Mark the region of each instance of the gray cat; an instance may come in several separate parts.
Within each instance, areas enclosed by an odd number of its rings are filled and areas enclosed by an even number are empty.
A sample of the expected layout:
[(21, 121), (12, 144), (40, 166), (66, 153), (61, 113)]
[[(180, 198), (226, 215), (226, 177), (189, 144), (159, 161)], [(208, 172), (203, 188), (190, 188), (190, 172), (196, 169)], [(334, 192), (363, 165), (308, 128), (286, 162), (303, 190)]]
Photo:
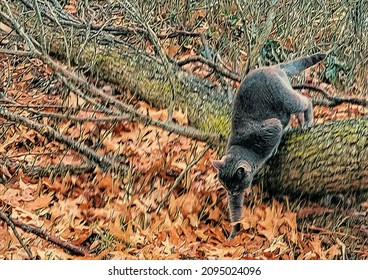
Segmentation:
[[(250, 72), (241, 84), (233, 102), (231, 134), (229, 138), (226, 153), (221, 160), (214, 160), (213, 164), (218, 170), (218, 178), (226, 189), (228, 194), (230, 217), (231, 223), (240, 222), (242, 216), (242, 208), (245, 191), (251, 184), (256, 173), (263, 165), (276, 151), (282, 136), (290, 121), (292, 114), (296, 114), (301, 126), (309, 126), (313, 121), (313, 109), (311, 101), (306, 97), (293, 90), (288, 78), (299, 73), (324, 59), (327, 55), (319, 53), (292, 61), (272, 66), (259, 68)], [(233, 238), (240, 229), (241, 224), (237, 223), (230, 234), (229, 239)]]

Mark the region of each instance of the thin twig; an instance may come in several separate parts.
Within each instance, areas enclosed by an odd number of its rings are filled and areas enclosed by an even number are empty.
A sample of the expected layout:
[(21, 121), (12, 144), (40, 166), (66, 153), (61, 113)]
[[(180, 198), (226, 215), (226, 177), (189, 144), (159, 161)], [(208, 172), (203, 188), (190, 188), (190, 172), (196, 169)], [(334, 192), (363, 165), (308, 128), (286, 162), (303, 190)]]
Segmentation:
[(4, 213), (0, 211), (0, 218), (4, 219), (6, 217), (10, 220), (13, 225), (20, 228), (26, 232), (29, 232), (34, 234), (61, 247), (69, 251), (74, 254), (82, 256), (87, 256), (89, 253), (90, 255), (89, 251), (83, 248), (64, 241), (57, 237), (52, 235), (44, 230), (38, 227), (32, 225), (28, 225), (24, 223), (19, 220), (9, 217), (7, 217)]
[(41, 14), (38, 3), (38, 0), (32, 0), (32, 3), (34, 7), (34, 9), (36, 13), (36, 23), (40, 25), (41, 32), (41, 36), (39, 36), (39, 40), (41, 41), (41, 44), (40, 44), (43, 51), (47, 50), (46, 49), (45, 32), (43, 20)]
[(49, 177), (51, 176), (56, 177), (60, 177), (64, 176), (68, 173), (73, 174), (84, 174), (90, 172), (92, 172), (96, 167), (90, 164), (86, 164), (76, 165), (78, 164), (68, 165), (61, 164), (42, 166), (33, 166), (21, 163), (14, 163), (9, 160), (0, 159), (0, 165), (6, 166), (9, 169), (22, 169), (24, 173), (29, 176), (38, 178), (39, 177)]
[(252, 48), (251, 41), (251, 37), (247, 22), (246, 16), (244, 11), (240, 3), (239, 4), (239, 0), (236, 0), (235, 2), (239, 11), (242, 23), (246, 38), (247, 52), (247, 56), (246, 65), (242, 76), (241, 79), (243, 79), (250, 69), (251, 55), (251, 46)]
[(16, 21), (7, 2), (4, 0), (3, 3), (6, 7), (8, 11), (8, 14), (6, 14), (0, 11), (0, 14), (2, 18), (11, 23), (12, 26), (14, 27), (18, 34), (20, 34), (26, 42), (29, 48), (30, 48), (30, 52), (32, 52), (36, 50), (36, 48), (33, 43), (30, 39), (25, 33), (22, 26)]
[[(110, 169), (110, 168), (114, 167), (114, 163), (111, 159), (104, 156), (99, 155), (94, 151), (85, 145), (77, 142), (70, 138), (64, 135), (52, 128), (46, 125), (42, 125), (29, 119), (22, 116), (11, 113), (6, 109), (0, 106), (0, 113), (5, 119), (16, 122), (20, 124), (36, 131), (42, 135), (49, 138), (54, 139), (61, 143), (66, 144), (67, 146), (84, 155), (90, 160), (99, 166), (105, 171)], [(119, 169), (127, 171), (127, 167), (123, 165), (119, 165)]]
[(304, 84), (302, 85), (297, 85), (293, 86), (293, 89), (304, 89), (313, 90), (322, 94), (324, 98), (331, 102), (328, 102), (324, 104), (329, 107), (333, 107), (339, 105), (343, 103), (347, 103), (364, 106), (368, 106), (368, 100), (363, 98), (343, 97), (332, 96), (322, 89), (311, 85)]
[(191, 127), (187, 127), (183, 126), (173, 123), (164, 122), (154, 119), (148, 115), (143, 114), (134, 109), (110, 95), (105, 93), (91, 84), (85, 79), (66, 69), (61, 67), (56, 63), (47, 55), (43, 54), (42, 56), (41, 54), (37, 56), (47, 64), (56, 71), (60, 73), (67, 78), (82, 87), (93, 96), (99, 98), (106, 104), (111, 104), (115, 106), (121, 110), (131, 115), (133, 119), (146, 125), (153, 125), (180, 135), (187, 136), (199, 141), (204, 141), (212, 145), (215, 145), (223, 142), (222, 136), (216, 134), (208, 133), (195, 129)]
[[(104, 23), (100, 25), (94, 24), (90, 24), (89, 28), (94, 31), (99, 31), (103, 30), (113, 35), (126, 36), (133, 36), (137, 34), (140, 34), (147, 38), (149, 34), (145, 29), (137, 27), (110, 26)], [(164, 39), (180, 37), (200, 37), (202, 33), (184, 30), (171, 31), (173, 32), (163, 33), (157, 34), (158, 39)], [(83, 30), (87, 29), (87, 24), (80, 21), (71, 15), (69, 14), (69, 18), (74, 20), (69, 20), (58, 18), (58, 25), (70, 26), (79, 29), (83, 29)], [(41, 9), (41, 14), (45, 16), (50, 20), (55, 22), (55, 17), (50, 15), (45, 9)], [(34, 8), (30, 2), (26, 0), (22, 0), (20, 1), (29, 8), (33, 9)], [(51, 7), (48, 5), (50, 10)]]
[(32, 253), (28, 247), (24, 242), (22, 237), (19, 234), (16, 229), (12, 219), (6, 215), (7, 214), (0, 210), (0, 218), (4, 220), (12, 230), (14, 234), (26, 252), (30, 260), (31, 259), (32, 261), (33, 257)]
[(0, 48), (0, 53), (11, 55), (19, 56), (32, 57), (33, 53), (29, 51), (12, 50), (8, 49)]
[(200, 62), (207, 65), (224, 76), (238, 82), (242, 81), (241, 80), (240, 76), (236, 73), (232, 72), (217, 64), (207, 59), (202, 56), (190, 56), (177, 61), (176, 63), (181, 67), (189, 63), (196, 62)]
[(174, 182), (172, 186), (167, 193), (158, 206), (156, 210), (156, 213), (158, 213), (169, 198), (174, 190), (180, 183), (189, 170), (195, 165), (196, 165), (209, 149), (211, 147), (207, 146), (200, 154), (199, 156), (188, 165), (187, 166), (179, 175)]
[[(118, 108), (132, 115), (133, 119), (147, 125), (153, 125), (169, 131), (201, 141), (205, 141), (210, 144), (213, 145), (223, 142), (222, 136), (217, 134), (207, 133), (198, 130), (191, 127), (186, 127), (172, 123), (164, 122), (156, 120), (147, 115), (140, 113), (134, 109), (130, 108), (128, 105), (105, 93), (98, 89), (93, 85), (89, 83), (84, 79), (79, 77), (75, 74), (61, 67), (46, 54), (37, 50), (29, 36), (24, 33), (22, 29), (16, 28), (16, 30), (26, 41), (28, 43), (32, 44), (32, 52), (33, 56), (40, 59), (55, 71), (81, 86), (92, 95), (100, 98), (107, 103), (112, 104)], [(11, 23), (19, 26), (13, 19)], [(67, 82), (64, 78), (63, 82)]]
[[(63, 109), (67, 110), (71, 113), (83, 111), (87, 112), (98, 113), (106, 113), (101, 110), (99, 110), (83, 108), (80, 106), (73, 107), (60, 105), (53, 105), (49, 104), (41, 105), (28, 105), (16, 103), (16, 104), (11, 103), (9, 104), (4, 103), (0, 103), (2, 107), (20, 108), (33, 109)], [(0, 102), (2, 101), (3, 95), (2, 97), (0, 93)], [(36, 111), (39, 113), (44, 113), (42, 112)], [(7, 102), (6, 100), (3, 101)]]
[[(62, 120), (68, 120), (81, 123), (90, 122), (113, 122), (117, 121), (130, 120), (131, 116), (127, 114), (119, 115), (115, 116), (97, 117), (80, 117), (72, 115), (72, 112), (70, 112), (63, 114), (39, 111), (32, 109), (32, 105), (23, 105), (16, 102), (0, 95), (0, 102), (2, 98), (3, 99), (11, 104), (1, 104), (2, 107), (17, 107), (24, 108), (28, 111), (39, 116), (57, 119)], [(41, 106), (36, 106), (36, 108), (51, 108), (46, 105), (39, 105)], [(58, 108), (62, 107), (65, 108), (69, 108), (65, 106), (55, 106)], [(76, 110), (73, 107), (72, 110)]]
[[(46, 1), (47, 6), (48, 5), (50, 13), (54, 19), (55, 22), (60, 29), (63, 35), (62, 38), (63, 38), (66, 55), (66, 59), (69, 66), (70, 66), (71, 59), (70, 58), (70, 49), (69, 47), (67, 38), (65, 30), (59, 21), (57, 17), (53, 11), (54, 10), (50, 7), (50, 3)], [(45, 14), (44, 12), (43, 14)]]
[[(82, 143), (78, 143), (72, 139), (64, 135), (52, 128), (46, 125), (42, 125), (27, 118), (11, 113), (4, 107), (0, 107), (0, 113), (4, 118), (8, 120), (17, 122), (25, 126), (35, 130), (42, 135), (50, 138), (55, 139), (60, 142), (67, 145), (73, 149), (86, 156), (87, 158), (101, 167), (101, 169), (105, 171), (114, 167), (116, 167), (121, 171), (127, 171), (128, 168), (124, 165), (113, 166), (116, 164), (111, 159), (104, 156), (98, 155), (97, 153)], [(29, 36), (25, 33), (22, 27), (16, 20), (13, 15), (6, 1), (3, 1), (8, 10), (9, 16), (5, 15), (0, 10), (0, 16), (11, 22), (11, 23), (16, 30), (18, 34), (22, 36), (25, 41), (29, 44), (31, 51), (36, 57), (45, 59), (45, 57), (50, 64), (57, 65), (54, 61), (46, 55), (39, 51), (34, 44), (34, 40)]]
[[(67, 70), (61, 67), (46, 54), (43, 54), (36, 49), (28, 35), (21, 30), (15, 29), (23, 37), (28, 38), (27, 41), (34, 47), (34, 51), (26, 53), (27, 55), (31, 53), (33, 57), (39, 58), (56, 72), (64, 76), (63, 82), (70, 86), (71, 86), (65, 78), (69, 79), (80, 86), (85, 90), (95, 97), (101, 98), (105, 104), (111, 104), (124, 111), (130, 114), (134, 120), (142, 123), (146, 125), (153, 125), (180, 135), (187, 136), (199, 141), (204, 141), (212, 145), (215, 145), (224, 141), (220, 135), (204, 132), (190, 127), (186, 127), (173, 123), (164, 122), (154, 119), (147, 115), (139, 113), (137, 110), (131, 108), (126, 104), (118, 100), (112, 96), (105, 93), (86, 81), (86, 80)], [(101, 107), (105, 107), (101, 105)]]
[(68, 120), (81, 123), (90, 122), (112, 122), (130, 120), (131, 116), (127, 114), (119, 115), (120, 116), (92, 117), (82, 117), (74, 116), (68, 113), (69, 114), (63, 114), (44, 112), (37, 112), (38, 115), (45, 117), (63, 120)]
[[(99, 102), (94, 100), (91, 98), (86, 94), (79, 89), (75, 84), (71, 82), (64, 76), (61, 73), (57, 72), (56, 73), (56, 74), (61, 80), (66, 87), (71, 91), (72, 91), (82, 98), (90, 104), (97, 108), (100, 111), (107, 114), (112, 115), (119, 115), (118, 112), (115, 112), (105, 106)], [(55, 71), (55, 67), (53, 70)]]

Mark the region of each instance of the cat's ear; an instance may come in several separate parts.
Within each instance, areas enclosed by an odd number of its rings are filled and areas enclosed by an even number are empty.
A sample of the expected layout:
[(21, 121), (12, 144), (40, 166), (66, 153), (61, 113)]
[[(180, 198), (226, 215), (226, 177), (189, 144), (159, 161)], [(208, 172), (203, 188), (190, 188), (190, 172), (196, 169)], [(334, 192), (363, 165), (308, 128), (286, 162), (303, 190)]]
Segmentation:
[(240, 161), (240, 163), (238, 165), (237, 169), (243, 168), (242, 169), (246, 172), (251, 172), (252, 170), (251, 166), (247, 161), (243, 160), (244, 161)]
[(213, 162), (213, 166), (218, 170), (222, 168), (225, 163), (226, 159), (226, 158), (230, 157), (230, 155), (226, 155), (224, 156), (223, 156), (221, 160), (214, 160)]
[(224, 160), (222, 159), (220, 160), (213, 160), (213, 165), (217, 170), (221, 169), (224, 164)]

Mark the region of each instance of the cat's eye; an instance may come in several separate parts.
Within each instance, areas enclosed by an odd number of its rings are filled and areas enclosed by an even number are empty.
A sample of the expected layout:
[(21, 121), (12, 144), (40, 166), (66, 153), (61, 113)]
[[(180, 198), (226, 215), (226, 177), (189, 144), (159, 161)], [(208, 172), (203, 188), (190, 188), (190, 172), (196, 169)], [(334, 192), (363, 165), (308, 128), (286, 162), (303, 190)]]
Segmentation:
[(244, 175), (245, 175), (245, 171), (243, 167), (239, 167), (236, 172), (236, 175), (239, 180), (242, 179), (243, 179)]

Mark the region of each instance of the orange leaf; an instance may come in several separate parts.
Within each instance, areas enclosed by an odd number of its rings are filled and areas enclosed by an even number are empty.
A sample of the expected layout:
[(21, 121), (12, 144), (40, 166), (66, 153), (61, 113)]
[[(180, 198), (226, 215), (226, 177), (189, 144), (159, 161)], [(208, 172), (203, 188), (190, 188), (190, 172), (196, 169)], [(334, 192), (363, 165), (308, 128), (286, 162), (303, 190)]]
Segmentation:
[(32, 202), (26, 204), (25, 207), (26, 209), (31, 211), (43, 208), (49, 206), (50, 203), (53, 199), (54, 194), (53, 193), (49, 193), (46, 195), (42, 195)]
[(71, 13), (72, 14), (76, 14), (77, 12), (77, 10), (75, 6), (73, 5), (66, 5), (64, 6), (64, 10), (65, 10)]
[(219, 207), (215, 207), (213, 210), (210, 210), (210, 214), (209, 215), (208, 220), (211, 220), (218, 221), (222, 214), (222, 212), (220, 208)]
[(337, 256), (341, 255), (341, 251), (339, 247), (341, 247), (337, 244), (336, 244), (332, 246), (324, 252), (325, 254), (327, 259), (332, 260)]
[(114, 222), (110, 224), (109, 229), (110, 233), (115, 237), (120, 240), (125, 241), (129, 240), (129, 237), (132, 233), (132, 227), (130, 226), (129, 225), (125, 231), (122, 230), (119, 217), (118, 219), (117, 217)]
[(176, 246), (178, 246), (181, 242), (180, 237), (179, 235), (176, 227), (172, 227), (168, 234), (169, 234), (170, 239), (169, 239), (171, 243), (175, 245)]
[(259, 234), (265, 236), (269, 242), (272, 242), (274, 239), (275, 238), (272, 228), (271, 229), (265, 230), (258, 230)]
[(184, 125), (188, 125), (189, 121), (188, 120), (188, 114), (186, 110), (185, 112), (181, 110), (175, 110), (173, 113), (173, 119), (177, 121), (179, 123)]
[(169, 47), (168, 51), (168, 55), (171, 57), (174, 57), (177, 53), (180, 47), (179, 45), (175, 44), (171, 44)]
[(24, 77), (23, 75), (22, 81), (28, 81), (34, 78), (34, 76), (32, 72), (28, 72)]
[(312, 241), (309, 242), (312, 247), (314, 252), (321, 258), (324, 258), (324, 255), (322, 251), (321, 244), (321, 240), (320, 240), (318, 235), (315, 235), (313, 241)]

